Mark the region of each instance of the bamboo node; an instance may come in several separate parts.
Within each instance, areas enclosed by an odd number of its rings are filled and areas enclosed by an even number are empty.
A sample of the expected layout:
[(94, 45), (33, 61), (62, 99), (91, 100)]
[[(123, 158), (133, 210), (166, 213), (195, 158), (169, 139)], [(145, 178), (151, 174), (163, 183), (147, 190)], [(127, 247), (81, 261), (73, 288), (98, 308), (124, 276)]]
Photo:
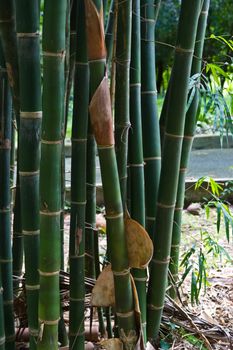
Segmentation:
[(150, 161), (157, 160), (161, 160), (161, 156), (156, 156), (152, 157), (145, 157), (144, 160), (145, 162)]
[(183, 138), (189, 140), (191, 140), (195, 137), (192, 135), (184, 135)]
[(133, 277), (134, 281), (141, 282), (146, 282), (148, 278), (146, 277), (140, 277), (142, 278), (138, 277)]
[(208, 15), (208, 11), (201, 11), (200, 15), (201, 14), (204, 15)]
[(140, 87), (141, 85), (141, 83), (132, 83), (131, 82), (130, 87)]
[(112, 220), (117, 219), (121, 217), (123, 217), (123, 212), (116, 214), (108, 215), (104, 216), (107, 218), (105, 219)]
[(0, 346), (4, 345), (4, 344), (6, 340), (5, 336), (4, 336), (0, 338)]
[(183, 209), (183, 207), (175, 207), (175, 211), (182, 211)]
[(161, 306), (156, 306), (152, 304), (148, 304), (148, 309), (156, 311), (161, 310), (165, 307), (163, 305)]
[(88, 66), (88, 64), (89, 63), (85, 62), (76, 61), (75, 64), (76, 65)]
[(46, 277), (50, 277), (54, 276), (59, 275), (60, 271), (60, 270), (52, 272), (47, 272), (39, 270), (38, 270), (40, 275)]
[(85, 301), (85, 298), (74, 298), (70, 297), (69, 300), (73, 302), (81, 302)]
[(70, 258), (71, 259), (75, 259), (84, 258), (85, 256), (85, 254), (81, 254), (83, 255), (70, 255), (69, 259)]
[(61, 214), (61, 210), (60, 210), (56, 212), (41, 211), (40, 212), (41, 215), (50, 216), (57, 216)]
[(180, 170), (179, 171), (183, 173), (185, 173), (187, 170), (187, 168), (180, 168)]
[(89, 64), (92, 63), (98, 63), (96, 62), (102, 63), (100, 62), (106, 63), (106, 58), (100, 58), (102, 59), (89, 60)]
[(0, 263), (3, 263), (1, 264), (6, 263), (11, 263), (14, 261), (11, 259), (0, 259)]
[(44, 140), (42, 138), (41, 142), (42, 144), (53, 145), (62, 144), (63, 142), (62, 138), (61, 140), (52, 141), (46, 140)]
[(28, 37), (31, 38), (35, 37), (39, 37), (40, 35), (39, 31), (35, 31), (37, 32), (33, 32), (29, 33), (30, 32), (22, 33), (18, 32), (17, 35), (18, 38)]
[(194, 50), (192, 49), (185, 49), (178, 46), (176, 46), (175, 49), (176, 52), (184, 53), (188, 53), (189, 55), (189, 53), (193, 54), (194, 52)]
[(24, 230), (22, 231), (23, 235), (28, 236), (26, 235), (30, 236), (39, 235), (40, 234), (40, 230), (36, 230), (32, 231), (34, 230), (30, 231)]
[(0, 294), (4, 293), (3, 292), (3, 287), (1, 287), (0, 290)]
[(43, 325), (57, 325), (60, 319), (59, 317), (58, 319), (54, 320), (45, 320), (39, 319), (40, 324)]
[(31, 176), (38, 175), (39, 175), (39, 170), (37, 171), (31, 171), (29, 172), (19, 171), (19, 175), (23, 177)]
[[(181, 246), (178, 244), (173, 244), (172, 243), (171, 248), (179, 248)], [(173, 276), (174, 276), (174, 275), (173, 274)]]
[(71, 204), (78, 205), (86, 205), (87, 201), (79, 202), (74, 201), (70, 201)]
[(40, 289), (40, 285), (28, 285), (26, 284), (25, 286), (26, 290), (30, 291), (39, 290)]
[(141, 91), (141, 95), (157, 95), (157, 91), (156, 90), (153, 90), (149, 91)]
[(152, 217), (146, 216), (146, 220), (151, 221), (155, 221), (156, 219), (156, 217)]
[(179, 135), (173, 134), (166, 132), (165, 131), (165, 136), (172, 138), (174, 138), (183, 139), (183, 135)]
[(114, 145), (97, 145), (98, 150), (107, 149), (115, 148), (114, 147)]
[(134, 310), (124, 313), (120, 312), (116, 312), (116, 315), (121, 318), (127, 318), (132, 316), (133, 314), (134, 316)]
[(130, 268), (124, 270), (122, 271), (113, 271), (112, 269), (112, 271), (115, 277), (116, 276), (124, 276), (130, 273)]
[(7, 306), (8, 305), (13, 305), (13, 300), (4, 300), (3, 303), (3, 305)]
[(67, 51), (63, 50), (59, 52), (53, 52), (43, 51), (43, 56), (48, 57), (54, 57), (64, 59), (66, 55), (66, 52)]
[(168, 259), (164, 260), (162, 260), (152, 259), (152, 262), (156, 264), (163, 265), (168, 265), (170, 262), (170, 256)]
[(129, 167), (144, 167), (144, 163), (139, 164), (135, 164), (131, 163), (130, 165), (129, 163)]
[(42, 117), (42, 111), (20, 111), (20, 117), (24, 119), (41, 119)]
[(73, 142), (77, 142), (78, 143), (85, 142), (83, 143), (87, 142), (87, 138), (82, 138), (84, 139), (79, 138), (81, 139), (73, 138), (70, 140)]
[(169, 209), (172, 208), (170, 209), (175, 208), (175, 204), (167, 204), (159, 203), (158, 201), (157, 206), (161, 208), (165, 208)]

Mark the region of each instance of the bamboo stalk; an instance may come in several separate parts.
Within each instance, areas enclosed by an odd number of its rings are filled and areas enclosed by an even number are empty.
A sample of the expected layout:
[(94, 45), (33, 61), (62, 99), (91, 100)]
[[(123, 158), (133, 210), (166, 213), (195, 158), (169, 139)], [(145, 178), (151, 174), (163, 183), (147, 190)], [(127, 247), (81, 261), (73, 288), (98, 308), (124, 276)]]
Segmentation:
[(20, 104), (19, 97), (19, 86), (18, 63), (18, 53), (17, 46), (16, 27), (15, 4), (15, 0), (0, 0), (0, 34), (1, 32), (3, 50), (5, 58), (9, 81), (10, 86), (12, 90), (13, 102), (17, 123), (18, 125), (19, 121)]
[(113, 46), (113, 41), (114, 37), (113, 33), (114, 29), (114, 14), (116, 1), (115, 0), (111, 0), (109, 8), (108, 16), (105, 31), (105, 41), (107, 53), (107, 58), (108, 62), (110, 62), (112, 58)]
[(66, 5), (66, 1), (56, 0), (56, 7), (53, 0), (45, 0), (43, 36), (42, 44), (43, 48), (43, 60), (44, 72), (43, 97), (42, 106), (43, 110), (41, 162), (40, 169), (40, 252), (39, 266), (40, 280), (39, 305), (39, 312), (40, 332), (38, 340), (38, 350), (58, 349), (58, 325), (60, 313), (59, 273), (61, 264), (60, 257), (60, 238), (61, 184), (61, 162), (62, 140), (62, 123), (64, 112), (64, 97), (65, 79), (64, 68), (65, 46)]
[(1, 263), (0, 266), (0, 350), (5, 350), (5, 338), (4, 315), (3, 297), (2, 279), (1, 267)]
[(146, 219), (146, 228), (152, 239), (154, 233), (155, 213), (159, 182), (161, 162), (161, 154), (160, 143), (159, 124), (158, 113), (156, 101), (157, 97), (156, 81), (155, 62), (154, 34), (156, 21), (160, 4), (160, 0), (141, 0), (141, 64), (142, 68), (141, 81), (141, 92), (142, 114), (143, 146), (144, 157), (145, 193)]
[(0, 41), (0, 123), (0, 229), (0, 262), (2, 275), (3, 297), (4, 320), (5, 328), (5, 350), (11, 350), (15, 349), (15, 334), (14, 325), (13, 302), (13, 291), (12, 268), (11, 232), (11, 204), (10, 181), (10, 163), (11, 141), (11, 117), (12, 103), (5, 61), (1, 43)]
[(134, 347), (137, 340), (137, 337), (133, 307), (133, 298), (131, 286), (127, 252), (124, 229), (123, 211), (120, 188), (114, 145), (114, 140), (112, 120), (110, 95), (107, 78), (105, 77), (106, 67), (106, 53), (104, 40), (103, 17), (103, 12), (101, 0), (85, 0), (87, 17), (86, 18), (88, 45), (88, 51), (91, 81), (90, 88), (91, 103), (89, 107), (92, 125), (98, 147), (106, 211), (108, 242), (111, 262), (114, 276), (116, 304), (116, 310), (121, 338), (124, 343), (124, 348)]
[(38, 4), (29, 0), (17, 0), (16, 4), (19, 63), (20, 91), (20, 118), (19, 141), (19, 168), (22, 227), (25, 257), (25, 271), (28, 321), (30, 336), (30, 348), (35, 350), (38, 334), (38, 308), (39, 276), (38, 272), (39, 262), (39, 173), (40, 151), (40, 134), (42, 113), (41, 109), (40, 58), (40, 41), (38, 24), (39, 22)]
[(87, 58), (86, 36), (85, 23), (85, 13), (84, 0), (80, 0), (79, 3), (77, 23), (77, 40), (75, 70), (74, 97), (74, 105), (72, 129), (72, 152), (71, 175), (71, 215), (70, 238), (69, 261), (70, 259), (70, 326), (69, 331), (70, 349), (79, 350), (84, 349), (84, 343), (85, 339), (84, 332), (85, 289), (85, 285), (84, 281), (85, 275), (85, 224), (86, 202), (86, 163), (87, 141), (88, 110), (89, 98), (89, 70)]
[[(129, 163), (130, 185), (130, 211), (131, 217), (137, 221), (143, 226), (145, 226), (145, 206), (144, 183), (144, 173), (143, 150), (142, 139), (141, 116), (141, 47), (140, 40), (141, 42), (140, 23), (140, 0), (133, 0), (132, 9), (133, 14), (132, 17), (132, 37), (130, 81), (130, 116), (131, 128), (129, 134)], [(133, 275), (138, 294), (144, 338), (146, 344), (146, 291), (147, 269), (133, 269), (132, 273)]]
[(132, 15), (132, 0), (126, 1), (121, 1), (117, 0), (118, 17), (117, 18), (117, 31), (116, 54), (115, 62), (116, 66), (116, 79), (115, 102), (115, 129), (116, 151), (117, 161), (120, 183), (123, 207), (125, 209), (126, 205), (127, 191), (127, 167), (128, 145), (128, 134), (130, 126), (129, 103), (129, 90), (130, 70), (131, 48)]
[(175, 54), (175, 59), (173, 67), (170, 89), (170, 96), (167, 114), (167, 121), (164, 142), (162, 166), (159, 189), (155, 230), (156, 234), (154, 237), (154, 253), (151, 266), (151, 271), (148, 290), (148, 318), (147, 327), (148, 337), (152, 342), (158, 337), (159, 330), (164, 301), (167, 282), (167, 274), (170, 255), (172, 233), (173, 219), (177, 190), (180, 159), (185, 119), (185, 111), (190, 73), (198, 19), (201, 7), (202, 0), (195, 0), (191, 2), (188, 0), (182, 0)]
[[(175, 282), (178, 280), (179, 254), (179, 249), (181, 237), (182, 209), (183, 210), (185, 190), (185, 180), (188, 164), (190, 154), (196, 125), (196, 118), (199, 102), (199, 93), (197, 89), (187, 112), (186, 116), (183, 143), (182, 144), (182, 150), (179, 174), (179, 178), (176, 202), (176, 206), (174, 215), (172, 239), (171, 252), (171, 260), (169, 266), (169, 268)], [(206, 28), (210, 0), (204, 0), (198, 23), (198, 27), (197, 32), (193, 60), (192, 59), (191, 77), (201, 72), (203, 51)], [(173, 298), (177, 295), (173, 287), (170, 292), (170, 294)]]

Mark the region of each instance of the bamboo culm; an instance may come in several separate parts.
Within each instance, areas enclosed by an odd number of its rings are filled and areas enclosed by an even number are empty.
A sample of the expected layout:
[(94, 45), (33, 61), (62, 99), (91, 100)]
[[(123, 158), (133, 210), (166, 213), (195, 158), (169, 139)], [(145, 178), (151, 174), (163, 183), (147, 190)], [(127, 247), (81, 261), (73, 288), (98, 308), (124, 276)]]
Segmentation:
[(60, 313), (59, 273), (61, 264), (60, 253), (60, 238), (61, 186), (61, 167), (62, 135), (62, 124), (64, 112), (64, 99), (65, 77), (64, 69), (65, 49), (66, 1), (56, 0), (56, 7), (53, 0), (45, 0), (44, 9), (44, 20), (42, 46), (43, 48), (43, 90), (42, 105), (43, 115), (41, 149), (40, 178), (40, 247), (39, 266), (40, 280), (39, 303), (39, 316), (40, 330), (37, 346), (38, 350), (58, 350), (58, 325)]
[(181, 155), (181, 151), (185, 119), (185, 112), (188, 90), (188, 85), (190, 74), (198, 20), (201, 7), (201, 0), (196, 0), (191, 2), (188, 0), (182, 0), (175, 54), (175, 58), (172, 73), (170, 89), (170, 95), (167, 113), (167, 120), (164, 140), (163, 155), (158, 198), (155, 229), (154, 242), (154, 253), (151, 265), (150, 277), (148, 289), (148, 296), (147, 298), (148, 308), (147, 332), (149, 340), (154, 341), (158, 336), (165, 296), (165, 292), (167, 283), (167, 274), (170, 256), (172, 234), (173, 218), (177, 192), (179, 168)]
[[(143, 150), (142, 138), (141, 117), (141, 52), (140, 38), (141, 40), (140, 25), (140, 0), (133, 0), (132, 7), (132, 39), (130, 73), (130, 120), (131, 126), (129, 134), (129, 155), (128, 164), (129, 174), (130, 182), (129, 180), (130, 192), (129, 190), (130, 198), (130, 214), (132, 218), (137, 221), (143, 226), (145, 226), (145, 206), (144, 183), (144, 173)], [(132, 273), (133, 275), (138, 294), (144, 338), (146, 344), (146, 293), (147, 269), (133, 269)]]
[(85, 345), (84, 326), (85, 298), (85, 285), (84, 281), (85, 275), (85, 225), (86, 203), (86, 175), (87, 141), (88, 110), (89, 98), (89, 70), (87, 56), (84, 0), (81, 0), (77, 9), (77, 43), (75, 61), (74, 98), (74, 104), (72, 128), (72, 150), (71, 173), (71, 214), (70, 237), (69, 257), (70, 265), (70, 316), (69, 339), (70, 348), (74, 350), (84, 350)]
[[(192, 101), (186, 114), (184, 134), (179, 174), (179, 178), (176, 202), (176, 206), (174, 215), (172, 239), (171, 254), (171, 259), (169, 268), (175, 282), (176, 282), (178, 278), (179, 256), (179, 250), (181, 235), (182, 212), (184, 203), (185, 185), (185, 180), (189, 158), (192, 146), (193, 139), (195, 132), (196, 122), (196, 118), (199, 102), (199, 92), (197, 87)], [(200, 74), (202, 65), (202, 59), (206, 27), (210, 0), (204, 0), (198, 23), (197, 35), (196, 36), (194, 54), (192, 62), (191, 77), (196, 74)], [(170, 294), (174, 298), (176, 294), (174, 288), (172, 288)], [(196, 83), (199, 84), (200, 77)]]
[[(3, 295), (1, 288), (1, 297), (3, 296), (3, 310), (4, 314), (5, 350), (11, 350), (15, 349), (15, 332), (13, 306), (13, 290), (12, 267), (11, 231), (11, 203), (10, 180), (10, 163), (11, 141), (11, 127), (12, 125), (11, 120), (12, 100), (8, 80), (4, 55), (1, 43), (0, 41), (0, 112), (0, 181), (0, 242), (1, 240), (0, 249), (0, 258), (1, 280), (3, 288)], [(3, 339), (2, 337), (2, 342), (4, 343)]]
[(128, 146), (128, 134), (130, 126), (129, 101), (129, 92), (130, 70), (131, 48), (132, 17), (132, 0), (123, 2), (118, 0), (117, 9), (117, 31), (116, 54), (115, 62), (116, 66), (116, 76), (115, 99), (115, 129), (116, 151), (118, 170), (120, 182), (123, 207), (124, 210), (126, 207), (127, 185), (127, 168)]
[(110, 94), (106, 74), (106, 52), (104, 39), (103, 14), (102, 2), (99, 0), (85, 0), (86, 8), (86, 21), (88, 44), (88, 52), (90, 71), (90, 90), (91, 102), (89, 107), (91, 122), (98, 148), (100, 163), (103, 188), (107, 223), (108, 247), (114, 276), (116, 307), (116, 313), (118, 321), (120, 336), (124, 344), (124, 348), (134, 347), (137, 340), (137, 335), (133, 305), (133, 298), (127, 252), (124, 228), (123, 211), (119, 179), (116, 160), (112, 120)]
[(37, 349), (38, 325), (38, 311), (39, 275), (38, 271), (39, 263), (39, 173), (40, 151), (40, 138), (42, 114), (41, 95), (40, 52), (40, 40), (38, 24), (39, 22), (39, 16), (37, 3), (26, 0), (16, 1), (16, 11), (19, 63), (20, 93), (20, 118), (19, 141), (19, 168), (20, 188), (22, 231), (23, 235), (25, 258), (25, 268), (26, 288), (28, 319), (30, 338), (30, 349)]
[(155, 47), (154, 43), (155, 31), (155, 25), (159, 9), (160, 0), (141, 0), (141, 65), (142, 69), (141, 76), (141, 98), (143, 141), (144, 164), (145, 188), (146, 225), (146, 228), (152, 239), (154, 231), (155, 217), (155, 211), (158, 191), (161, 163), (161, 154), (158, 113), (156, 99), (157, 101), (156, 75), (155, 68)]

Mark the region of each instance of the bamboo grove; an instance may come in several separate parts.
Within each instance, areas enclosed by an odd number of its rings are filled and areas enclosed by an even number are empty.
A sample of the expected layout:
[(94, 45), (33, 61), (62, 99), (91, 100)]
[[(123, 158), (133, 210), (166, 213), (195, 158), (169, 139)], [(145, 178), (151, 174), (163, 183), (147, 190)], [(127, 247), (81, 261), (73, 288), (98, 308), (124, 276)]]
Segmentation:
[[(100, 334), (117, 346), (118, 342), (126, 349), (146, 349), (147, 341), (154, 347), (158, 339), (166, 290), (176, 299), (174, 282), (178, 281), (178, 273), (185, 177), (195, 126), (198, 103), (198, 92), (187, 109), (189, 78), (202, 70), (202, 57), (209, 0), (182, 0), (171, 76), (160, 117), (157, 102), (155, 60), (156, 23), (160, 8), (160, 0), (43, 0), (0, 0), (0, 350), (12, 350), (16, 348), (18, 323), (16, 315), (16, 299), (24, 292), (26, 306), (24, 325), (28, 329), (30, 349), (48, 350), (62, 348), (81, 350), (85, 348), (86, 319), (97, 314)], [(96, 162), (98, 154), (103, 188), (107, 243), (105, 260), (100, 263), (96, 217)], [(67, 136), (67, 124), (72, 117), (71, 146), (71, 198), (65, 197), (65, 140)], [(68, 309), (63, 307), (62, 296), (66, 259), (68, 259), (69, 286)], [(64, 218), (65, 202), (70, 207), (69, 246), (65, 247)], [(168, 269), (172, 273), (173, 286), (168, 278)], [(88, 297), (91, 283), (92, 295)]]

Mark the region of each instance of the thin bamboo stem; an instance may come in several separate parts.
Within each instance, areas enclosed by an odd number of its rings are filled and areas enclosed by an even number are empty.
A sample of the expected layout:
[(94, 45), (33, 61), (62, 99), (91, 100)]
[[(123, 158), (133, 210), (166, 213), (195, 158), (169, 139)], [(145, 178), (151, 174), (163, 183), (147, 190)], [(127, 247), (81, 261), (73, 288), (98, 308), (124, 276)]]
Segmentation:
[(72, 152), (71, 175), (71, 215), (70, 238), (69, 258), (70, 262), (70, 326), (69, 331), (70, 349), (75, 350), (81, 350), (85, 348), (84, 343), (85, 339), (84, 332), (85, 291), (85, 285), (84, 281), (85, 275), (85, 225), (86, 203), (86, 166), (88, 113), (89, 95), (89, 70), (87, 56), (84, 0), (80, 0), (77, 10), (77, 40), (75, 70), (74, 95), (74, 105), (72, 129)]
[(3, 305), (4, 313), (5, 335), (5, 350), (11, 350), (15, 349), (15, 332), (14, 325), (13, 302), (13, 291), (12, 268), (11, 232), (11, 203), (10, 180), (10, 163), (11, 141), (11, 117), (12, 103), (5, 61), (1, 43), (0, 41), (0, 123), (0, 229), (0, 260), (3, 291)]
[[(132, 218), (137, 221), (143, 226), (145, 226), (145, 206), (144, 183), (144, 170), (143, 151), (142, 138), (141, 115), (141, 43), (140, 20), (140, 0), (133, 0), (132, 9), (133, 14), (132, 19), (132, 38), (131, 59), (130, 82), (130, 116), (131, 128), (129, 134), (129, 169), (130, 179), (129, 183), (130, 189), (130, 213)], [(138, 294), (144, 338), (146, 344), (146, 293), (147, 269), (133, 269), (132, 273), (133, 275)]]
[(131, 49), (132, 14), (132, 0), (126, 1), (121, 1), (117, 0), (117, 9), (118, 13), (117, 22), (117, 31), (116, 54), (115, 62), (116, 66), (116, 79), (115, 102), (115, 129), (116, 151), (117, 160), (120, 183), (123, 207), (124, 209), (126, 208), (127, 188), (127, 168), (128, 146), (128, 134), (130, 126), (129, 101), (129, 91), (130, 71)]
[(146, 220), (146, 228), (152, 239), (154, 233), (155, 215), (156, 201), (157, 201), (161, 162), (161, 154), (158, 113), (156, 99), (157, 101), (156, 75), (155, 68), (155, 50), (154, 39), (155, 25), (159, 9), (160, 0), (141, 0), (141, 64), (142, 68), (141, 81), (141, 93), (142, 115), (143, 145), (144, 158), (145, 192)]

